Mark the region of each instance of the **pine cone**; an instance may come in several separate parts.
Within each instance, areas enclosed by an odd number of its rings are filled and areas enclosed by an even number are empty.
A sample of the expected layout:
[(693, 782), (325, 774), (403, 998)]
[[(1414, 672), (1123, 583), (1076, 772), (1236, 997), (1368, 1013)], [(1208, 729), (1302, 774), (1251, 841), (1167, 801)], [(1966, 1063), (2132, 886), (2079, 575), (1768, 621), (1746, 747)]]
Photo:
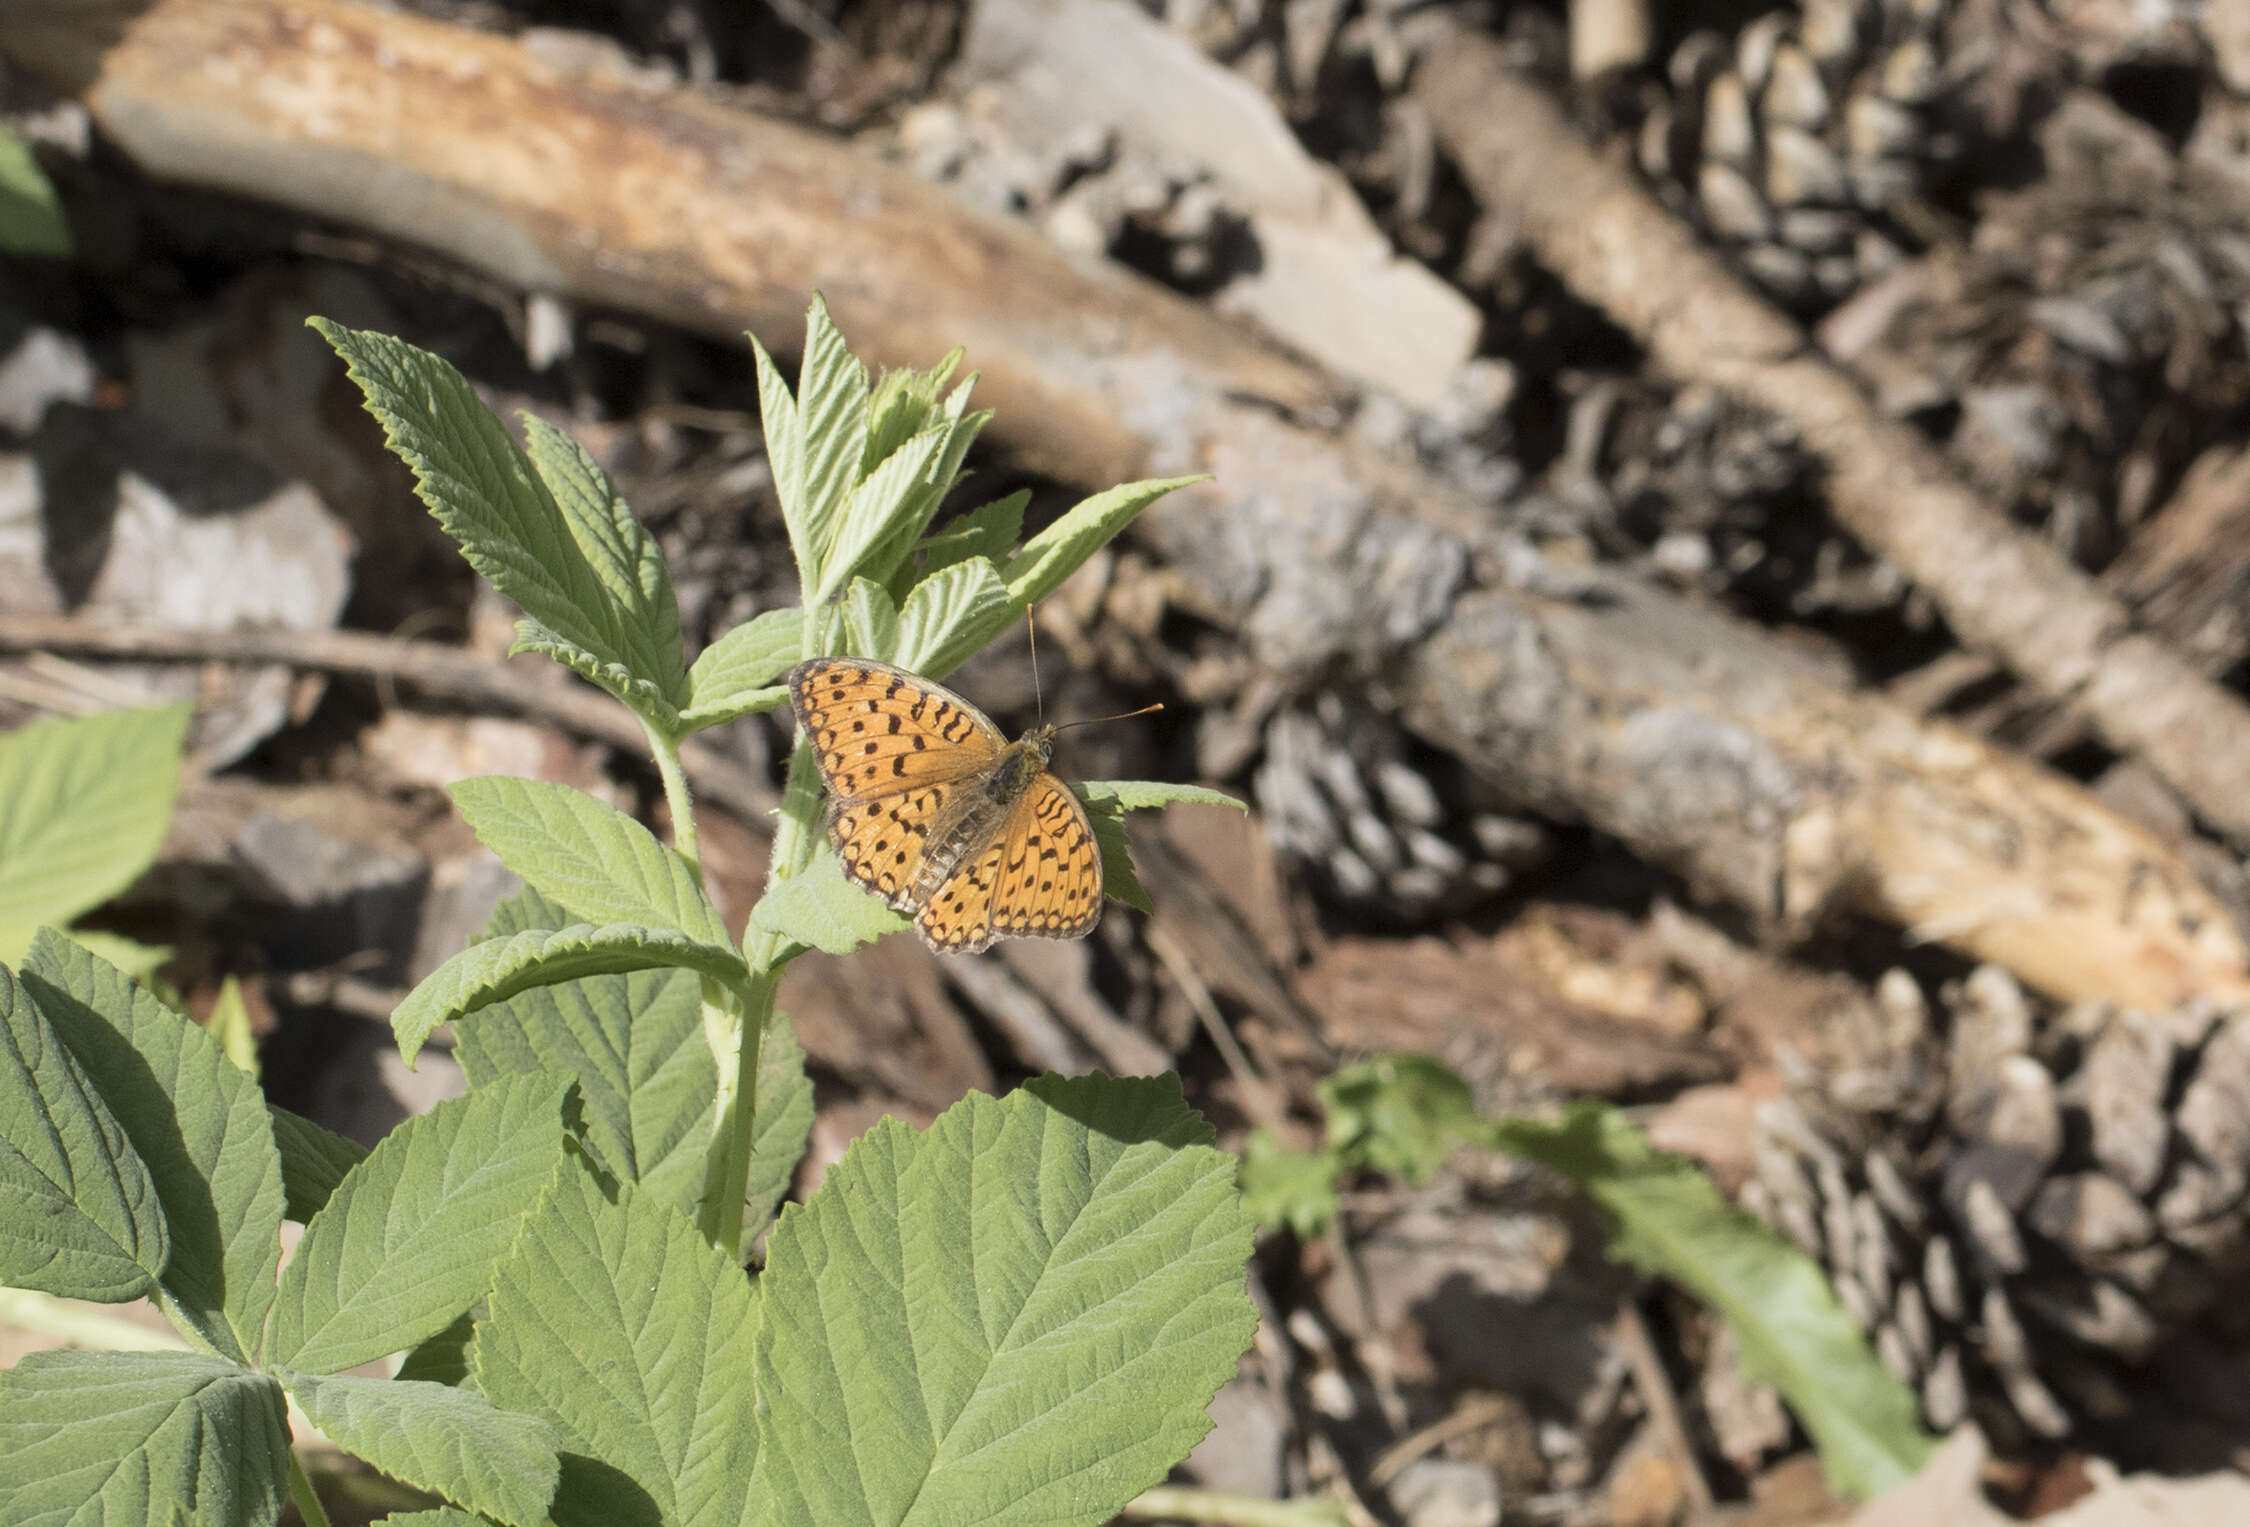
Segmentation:
[(1878, 343), (1854, 359), (1889, 412), (1958, 417), (1947, 443), (1955, 460), (1993, 500), (2045, 525), (2053, 539), (2085, 566), (2100, 568), (2203, 444), (2236, 436), (2250, 384), (2243, 313), (2250, 296), (2250, 244), (2241, 231), (2250, 206), (2246, 183), (2216, 151), (2183, 161), (2157, 132), (2096, 95), (2078, 92), (2042, 123), (2037, 140), (2048, 173), (2030, 187), (1987, 197), (1973, 244), (1931, 258), (1899, 294)]
[(1832, 1054), (1792, 1066), (1791, 1095), (1762, 1109), (1745, 1204), (1824, 1261), (1841, 1300), (1869, 1332), (1886, 1367), (1919, 1388), (1927, 1419), (1941, 1430), (1973, 1416), (2002, 1445), (2127, 1418), (2132, 1369), (2207, 1309), (2250, 1260), (2250, 1016), (2194, 1003), (2153, 1016), (2085, 1003), (2045, 1022), (2007, 974), (1987, 966), (1946, 993), (1950, 1030), (1940, 1043), (1919, 989), (1902, 971), (1885, 976), (1874, 1001), (1834, 1022)]
[(1702, 31), (1682, 42), (1670, 62), (1670, 89), (1642, 122), (1637, 151), (1643, 171), (1709, 234), (1733, 251), (1748, 275), (1778, 300), (1801, 311), (1825, 307), (1900, 263), (1912, 242), (1895, 214), (1920, 194), (1953, 151), (1935, 119), (1946, 88), (1941, 6), (1925, 0), (1806, 0), (1801, 13), (1772, 12), (1728, 40)]
[(1266, 726), (1266, 757), (1255, 774), (1254, 789), (1276, 848), (1308, 865), (1325, 891), (1340, 901), (1407, 922), (1491, 896), (1548, 853), (1548, 834), (1534, 823), (1452, 800), (1414, 760), (1398, 728), (1371, 708), (1328, 692), (1309, 704), (1282, 710)]

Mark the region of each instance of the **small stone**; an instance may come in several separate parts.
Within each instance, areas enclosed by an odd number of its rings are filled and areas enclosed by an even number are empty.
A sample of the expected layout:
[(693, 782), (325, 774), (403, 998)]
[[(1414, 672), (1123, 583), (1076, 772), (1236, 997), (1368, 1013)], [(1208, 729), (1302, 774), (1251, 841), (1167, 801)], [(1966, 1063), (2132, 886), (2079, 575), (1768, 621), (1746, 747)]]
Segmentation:
[(1499, 1486), (1490, 1471), (1478, 1465), (1441, 1458), (1424, 1457), (1407, 1464), (1391, 1483), (1388, 1492), (1391, 1504), (1406, 1527), (1498, 1527), (1503, 1515)]

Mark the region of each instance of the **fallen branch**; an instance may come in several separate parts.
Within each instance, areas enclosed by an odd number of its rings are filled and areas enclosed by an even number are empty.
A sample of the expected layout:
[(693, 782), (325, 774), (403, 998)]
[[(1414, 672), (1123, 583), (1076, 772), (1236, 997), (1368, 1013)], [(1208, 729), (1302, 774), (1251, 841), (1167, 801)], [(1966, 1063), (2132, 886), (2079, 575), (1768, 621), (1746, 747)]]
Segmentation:
[(1913, 428), (1879, 415), (1856, 382), (1812, 347), (1803, 331), (1750, 290), (1628, 176), (1579, 138), (1541, 89), (1511, 70), (1498, 44), (1463, 34), (1426, 58), (1412, 86), (1468, 182), (1489, 209), (1513, 221), (1549, 267), (1633, 334), (1675, 376), (1710, 383), (1793, 424), (1806, 447), (1827, 464), (1835, 518), (1927, 589), (1963, 642), (1992, 653), (2046, 696), (2082, 710), (2108, 745), (2144, 758), (2210, 823), (2239, 842), (2250, 842), (2250, 706), (2134, 625), (2126, 609), (2051, 545), (1987, 508)]
[[(0, 652), (46, 652), (141, 662), (277, 665), (393, 682), (474, 709), (494, 709), (548, 722), (561, 730), (637, 753), (648, 745), (638, 722), (612, 699), (574, 681), (555, 682), (537, 668), (511, 666), (442, 644), (351, 632), (311, 632), (245, 628), (215, 631), (138, 628), (59, 617), (0, 615)], [(692, 741), (682, 750), (683, 763), (693, 786), (715, 804), (760, 827), (778, 801), (778, 792), (710, 746)]]
[(1528, 792), (1534, 805), (1581, 816), (1686, 877), (1699, 893), (1751, 909), (1771, 929), (1799, 931), (1833, 908), (1870, 915), (2003, 966), (2057, 997), (2099, 997), (2157, 1009), (2199, 992), (2249, 995), (2243, 941), (2226, 910), (2160, 836), (2097, 805), (2076, 785), (2034, 763), (1865, 692), (1842, 692), (1814, 665), (1780, 651), (1762, 632), (1616, 577), (1588, 575), (1574, 598), (1484, 590), (1462, 599), (1447, 626), (1410, 655), (1404, 713), (1417, 728)]

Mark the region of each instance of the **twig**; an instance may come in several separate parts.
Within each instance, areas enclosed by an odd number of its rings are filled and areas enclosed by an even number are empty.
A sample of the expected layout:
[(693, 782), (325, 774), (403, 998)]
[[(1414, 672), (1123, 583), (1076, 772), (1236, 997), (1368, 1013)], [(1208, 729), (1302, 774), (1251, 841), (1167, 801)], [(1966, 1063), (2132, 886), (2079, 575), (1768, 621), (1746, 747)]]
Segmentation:
[[(535, 668), (495, 662), (445, 644), (342, 631), (310, 632), (242, 628), (208, 631), (119, 626), (63, 617), (0, 615), (0, 652), (51, 651), (132, 661), (273, 664), (394, 682), (471, 708), (504, 710), (547, 722), (566, 731), (638, 754), (646, 746), (640, 725), (620, 703), (574, 681), (552, 682)], [(759, 828), (779, 798), (771, 788), (709, 746), (691, 742), (681, 752), (689, 777), (702, 795)]]
[(1652, 1424), (1679, 1469), (1692, 1520), (1703, 1520), (1713, 1509), (1714, 1497), (1687, 1431), (1671, 1383), (1638, 1308), (1628, 1299), (1621, 1307), (1612, 1332), (1632, 1372)]
[(1412, 1433), (1387, 1447), (1377, 1458), (1368, 1475), (1369, 1484), (1385, 1489), (1409, 1464), (1458, 1437), (1469, 1435), (1510, 1414), (1511, 1402), (1502, 1396), (1485, 1395), (1469, 1397), (1443, 1418)]
[(1275, 1501), (1188, 1488), (1163, 1486), (1148, 1490), (1119, 1513), (1121, 1520), (1172, 1521), (1219, 1524), (1223, 1527), (1350, 1527), (1351, 1516), (1340, 1506), (1328, 1501)]
[(1236, 1083), (1245, 1108), (1255, 1122), (1271, 1127), (1281, 1123), (1285, 1113), (1274, 1087), (1258, 1071), (1237, 1040), (1201, 976), (1161, 922), (1151, 922), (1146, 931), (1146, 941), (1179, 988), (1213, 1042)]
[(1582, 141), (1541, 89), (1517, 76), (1496, 43), (1464, 33), (1426, 57), (1412, 84), (1467, 181), (1489, 210), (1513, 220), (1550, 268), (1627, 329), (1675, 376), (1707, 382), (1792, 424), (1808, 449), (1828, 465), (1833, 514), (1863, 542), (1892, 560), (1930, 594), (1964, 643), (1991, 652), (2051, 700), (2081, 708), (2108, 745), (2143, 757), (2211, 823), (2239, 842), (2250, 842), (2250, 704), (2197, 672), (2161, 641), (2134, 629), (2128, 610), (2048, 543), (1986, 506), (1912, 427), (1880, 415), (1856, 382), (1812, 347), (1803, 331), (1739, 280), (1615, 164)]

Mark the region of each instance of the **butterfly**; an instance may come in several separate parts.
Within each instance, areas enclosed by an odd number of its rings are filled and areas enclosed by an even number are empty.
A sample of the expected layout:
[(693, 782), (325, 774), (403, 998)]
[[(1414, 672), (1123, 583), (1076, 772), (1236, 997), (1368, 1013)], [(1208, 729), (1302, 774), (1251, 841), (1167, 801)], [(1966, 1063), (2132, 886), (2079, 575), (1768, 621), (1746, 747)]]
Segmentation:
[(855, 658), (819, 658), (800, 664), (786, 676), (792, 706), (831, 797), (825, 825), (848, 878), (899, 912), (911, 912), (922, 939), (935, 952), (977, 954), (1006, 936), (1081, 938), (1097, 925), (1103, 904), (1103, 866), (1091, 823), (1080, 800), (1048, 767), (1058, 726), (1042, 724), (1011, 743), (980, 710), (951, 691), (897, 667)]

